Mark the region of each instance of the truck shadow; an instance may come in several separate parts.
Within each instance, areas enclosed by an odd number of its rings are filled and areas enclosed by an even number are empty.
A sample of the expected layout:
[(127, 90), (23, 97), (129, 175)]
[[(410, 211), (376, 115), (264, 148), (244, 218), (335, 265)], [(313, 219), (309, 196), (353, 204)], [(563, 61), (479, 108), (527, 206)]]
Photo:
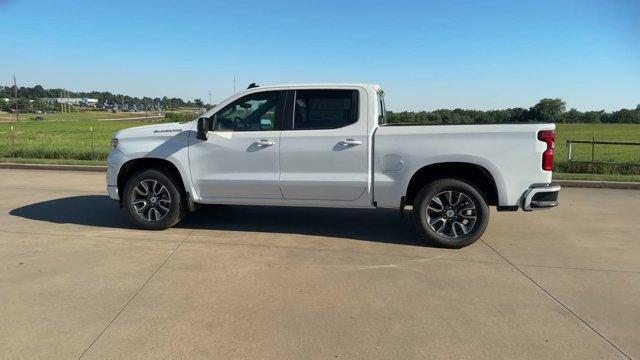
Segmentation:
[[(409, 245), (424, 246), (424, 243), (414, 228), (409, 213), (404, 218), (400, 218), (397, 211), (381, 209), (339, 209), (295, 207), (250, 206), (204, 206), (194, 213), (190, 213), (175, 227), (195, 229), (311, 235)], [(73, 224), (98, 227), (125, 229), (135, 229), (117, 203), (102, 195), (83, 195), (51, 200), (30, 204), (10, 211), (10, 215), (33, 220), (62, 224)]]

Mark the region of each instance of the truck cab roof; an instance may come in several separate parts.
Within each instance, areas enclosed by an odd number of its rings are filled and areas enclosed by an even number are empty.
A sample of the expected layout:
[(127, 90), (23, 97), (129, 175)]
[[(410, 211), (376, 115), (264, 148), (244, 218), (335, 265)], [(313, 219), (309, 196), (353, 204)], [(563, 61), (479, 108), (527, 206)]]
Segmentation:
[(302, 83), (300, 84), (286, 84), (272, 85), (253, 87), (237, 92), (240, 93), (245, 93), (257, 91), (262, 90), (285, 90), (307, 88), (327, 89), (336, 88), (343, 88), (362, 87), (374, 89), (373, 90), (378, 93), (381, 93), (382, 91), (381, 87), (377, 84), (355, 83)]

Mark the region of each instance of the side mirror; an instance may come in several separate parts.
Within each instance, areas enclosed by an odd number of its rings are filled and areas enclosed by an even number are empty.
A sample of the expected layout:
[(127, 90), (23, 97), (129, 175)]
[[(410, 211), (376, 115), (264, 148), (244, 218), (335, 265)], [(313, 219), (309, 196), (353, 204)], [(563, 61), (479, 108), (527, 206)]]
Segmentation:
[(211, 129), (210, 123), (210, 119), (205, 117), (202, 117), (197, 119), (197, 139), (202, 140), (207, 140), (208, 136), (208, 131), (212, 130)]

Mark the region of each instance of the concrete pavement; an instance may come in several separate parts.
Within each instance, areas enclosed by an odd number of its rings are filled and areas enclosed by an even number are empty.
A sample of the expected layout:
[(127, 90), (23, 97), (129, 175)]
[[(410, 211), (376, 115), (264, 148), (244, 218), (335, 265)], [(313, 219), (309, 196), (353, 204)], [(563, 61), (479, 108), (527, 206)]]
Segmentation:
[(21, 170), (0, 170), (0, 326), (0, 353), (7, 358), (327, 358), (384, 359), (437, 358), (607, 359), (640, 357), (640, 263), (640, 190), (563, 189), (560, 208), (542, 212), (493, 213), (483, 240), (460, 251), (423, 247), (408, 218), (400, 219), (395, 211), (254, 207), (210, 207), (190, 215), (175, 228), (160, 232), (134, 230), (115, 203), (105, 198), (104, 173)]

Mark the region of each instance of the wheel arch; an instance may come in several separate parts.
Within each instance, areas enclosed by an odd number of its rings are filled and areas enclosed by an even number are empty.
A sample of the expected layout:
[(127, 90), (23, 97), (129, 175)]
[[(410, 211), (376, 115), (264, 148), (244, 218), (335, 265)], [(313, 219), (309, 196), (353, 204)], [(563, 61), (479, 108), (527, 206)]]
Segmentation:
[(117, 178), (118, 193), (123, 194), (125, 183), (132, 175), (141, 170), (148, 169), (156, 169), (163, 172), (168, 176), (174, 179), (177, 183), (176, 185), (180, 191), (185, 200), (189, 201), (186, 187), (182, 175), (177, 166), (168, 160), (159, 158), (144, 157), (130, 160), (124, 163), (120, 168)]
[(423, 166), (413, 173), (406, 188), (404, 204), (409, 205), (413, 205), (416, 196), (422, 187), (435, 180), (447, 178), (452, 178), (461, 180), (469, 183), (478, 189), (478, 190), (485, 198), (488, 205), (499, 205), (499, 198), (500, 196), (496, 180), (493, 174), (483, 166), (474, 163), (466, 162), (440, 162)]

